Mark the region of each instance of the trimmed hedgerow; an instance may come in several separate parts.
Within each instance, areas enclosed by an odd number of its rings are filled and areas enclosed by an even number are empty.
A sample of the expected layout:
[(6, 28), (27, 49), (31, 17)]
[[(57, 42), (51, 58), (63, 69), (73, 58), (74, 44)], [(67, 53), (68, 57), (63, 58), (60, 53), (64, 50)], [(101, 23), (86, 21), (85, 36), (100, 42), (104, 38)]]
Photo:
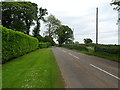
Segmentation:
[(51, 43), (49, 42), (40, 42), (39, 44), (39, 48), (47, 48), (51, 46)]
[(2, 61), (4, 62), (12, 58), (17, 57), (19, 56), (27, 53), (38, 48), (38, 39), (35, 38), (26, 34), (22, 33), (23, 32), (14, 31), (10, 29), (8, 29), (4, 27), (0, 26), (0, 27), (2, 30)]
[(120, 46), (110, 45), (98, 45), (95, 47), (95, 51), (98, 52), (104, 52), (114, 54), (118, 54), (120, 52), (119, 47)]
[(69, 48), (69, 49), (73, 49), (83, 51), (88, 51), (88, 50), (85, 46), (77, 44), (63, 44), (62, 47)]

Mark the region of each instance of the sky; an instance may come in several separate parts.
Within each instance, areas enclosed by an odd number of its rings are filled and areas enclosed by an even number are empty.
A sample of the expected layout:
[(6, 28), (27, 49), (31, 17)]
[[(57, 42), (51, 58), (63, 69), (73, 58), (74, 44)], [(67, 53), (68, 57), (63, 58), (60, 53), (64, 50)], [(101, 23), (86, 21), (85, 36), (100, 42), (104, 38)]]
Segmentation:
[[(28, 0), (37, 4), (38, 4), (38, 7), (46, 8), (48, 11), (49, 15), (51, 14), (53, 15), (62, 22), (63, 25), (68, 25), (73, 31), (74, 29), (74, 41), (79, 41), (80, 43), (84, 43), (84, 41), (82, 41), (86, 38), (89, 38), (93, 40), (93, 43), (97, 42), (96, 41), (96, 10), (97, 6), (99, 10), (99, 21), (98, 19), (99, 24), (98, 42), (100, 44), (118, 44), (118, 24), (117, 26), (118, 12), (114, 10), (113, 11), (113, 6), (110, 5), (110, 4), (112, 0)], [(46, 30), (45, 24), (43, 22), (41, 26), (41, 30), (40, 34), (43, 35), (43, 34)]]

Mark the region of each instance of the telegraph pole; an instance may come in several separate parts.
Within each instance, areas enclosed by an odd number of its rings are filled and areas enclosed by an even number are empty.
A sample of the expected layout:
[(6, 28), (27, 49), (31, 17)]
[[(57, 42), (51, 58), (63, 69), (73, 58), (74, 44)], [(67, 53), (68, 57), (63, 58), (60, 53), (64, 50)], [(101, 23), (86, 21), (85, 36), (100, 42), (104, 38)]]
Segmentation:
[(96, 9), (96, 44), (98, 44), (98, 6)]
[(120, 45), (120, 8), (118, 11), (118, 45)]

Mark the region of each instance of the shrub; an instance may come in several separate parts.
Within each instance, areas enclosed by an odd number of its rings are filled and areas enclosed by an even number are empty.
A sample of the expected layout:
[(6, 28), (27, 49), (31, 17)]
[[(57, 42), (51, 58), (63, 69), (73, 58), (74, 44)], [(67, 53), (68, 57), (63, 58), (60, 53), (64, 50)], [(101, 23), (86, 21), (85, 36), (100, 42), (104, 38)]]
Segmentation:
[(118, 54), (119, 53), (119, 49), (118, 46), (110, 45), (99, 45), (95, 47), (95, 51), (98, 52), (105, 52), (113, 54)]
[(79, 50), (84, 51), (88, 51), (88, 50), (85, 46), (77, 44), (63, 44), (62, 46), (66, 48)]
[(27, 53), (38, 48), (38, 39), (35, 38), (26, 34), (22, 33), (23, 32), (14, 31), (10, 29), (8, 29), (4, 27), (0, 26), (0, 28), (2, 31), (2, 61), (4, 62), (12, 58), (17, 57), (19, 56)]
[(51, 36), (45, 36), (44, 38), (44, 42), (50, 42), (53, 47), (55, 44), (54, 40), (53, 39)]
[(47, 48), (51, 46), (51, 43), (50, 42), (46, 42), (47, 44)]
[(39, 44), (39, 48), (47, 48), (51, 46), (51, 43), (49, 42), (40, 42)]

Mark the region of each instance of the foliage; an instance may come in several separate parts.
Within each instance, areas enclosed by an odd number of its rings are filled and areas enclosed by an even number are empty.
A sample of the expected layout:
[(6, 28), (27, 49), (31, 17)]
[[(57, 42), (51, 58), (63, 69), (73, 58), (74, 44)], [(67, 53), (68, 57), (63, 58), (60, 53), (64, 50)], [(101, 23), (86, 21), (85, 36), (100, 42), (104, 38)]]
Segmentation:
[(77, 41), (75, 41), (75, 44), (79, 44), (79, 42)]
[(1, 27), (0, 29), (2, 29), (2, 58), (3, 62), (4, 62), (12, 58), (17, 57), (19, 56), (27, 53), (38, 48), (38, 39), (35, 38), (31, 36), (25, 34), (21, 32), (10, 30), (12, 29), (8, 29), (4, 27), (0, 26)]
[(40, 23), (38, 19), (35, 27), (34, 26), (33, 35), (34, 37), (38, 37), (40, 34), (39, 35), (40, 29)]
[(52, 52), (52, 50), (48, 49), (39, 49), (41, 50), (37, 50), (28, 54), (15, 59), (10, 62), (7, 63), (2, 66), (2, 80), (3, 82), (2, 86), (3, 90), (7, 88), (13, 88), (12, 90), (14, 90), (14, 88), (19, 88), (22, 90), (24, 88), (32, 88), (30, 89), (37, 88), (64, 88), (64, 82), (62, 78), (60, 70), (57, 64), (54, 56)]
[(77, 44), (63, 44), (62, 47), (69, 48), (69, 49), (73, 49), (83, 51), (88, 51), (88, 49), (84, 46)]
[(44, 21), (45, 22), (44, 16), (47, 14), (48, 14), (47, 9), (42, 9), (42, 6), (39, 10), (37, 17), (37, 24), (34, 29), (33, 31), (33, 35), (34, 37), (38, 37), (40, 34), (39, 35), (40, 29), (40, 20)]
[(50, 42), (53, 47), (55, 44), (55, 43), (52, 37), (48, 36), (45, 36), (44, 38), (44, 42)]
[(40, 35), (37, 35), (36, 38), (37, 38), (39, 42), (44, 42), (45, 40), (43, 39), (45, 38)]
[(92, 42), (92, 40), (88, 38), (86, 38), (85, 40), (84, 38), (84, 43), (87, 44), (91, 44)]
[(39, 48), (47, 48), (51, 46), (51, 43), (49, 42), (40, 42), (39, 44)]
[(27, 34), (29, 34), (30, 26), (35, 24), (34, 23), (33, 21), (36, 20), (37, 14), (37, 8), (38, 10), (37, 4), (29, 2), (2, 2), (2, 24), (3, 26), (13, 30), (23, 32)]
[(95, 51), (98, 52), (105, 52), (113, 54), (118, 54), (120, 51), (118, 47), (120, 46), (108, 45), (98, 45), (95, 47)]
[(67, 27), (69, 26), (62, 25), (56, 29), (55, 33), (57, 36), (57, 41), (58, 41), (60, 45), (64, 43), (67, 43), (67, 45), (70, 41), (70, 44), (73, 40), (73, 30), (72, 32), (71, 28)]
[(115, 5), (117, 7), (113, 8), (116, 10), (120, 10), (120, 6), (119, 8), (120, 4), (120, 0), (112, 0), (112, 1), (111, 5)]
[(46, 21), (46, 25), (48, 28), (46, 32), (45, 33), (49, 35), (51, 37), (52, 37), (56, 34), (54, 33), (55, 31), (61, 24), (60, 20), (59, 20), (53, 15), (51, 15), (47, 17)]
[(103, 52), (95, 52), (93, 47), (87, 47), (88, 49), (88, 51), (84, 51), (76, 50), (77, 51), (81, 53), (82, 53), (86, 54), (100, 57), (104, 58), (115, 61), (120, 62), (120, 59), (118, 58), (118, 54), (114, 54)]
[(41, 8), (43, 7), (39, 8), (39, 11), (38, 20), (42, 20), (42, 21), (46, 22), (45, 18), (43, 17), (48, 14), (47, 9), (43, 9)]

